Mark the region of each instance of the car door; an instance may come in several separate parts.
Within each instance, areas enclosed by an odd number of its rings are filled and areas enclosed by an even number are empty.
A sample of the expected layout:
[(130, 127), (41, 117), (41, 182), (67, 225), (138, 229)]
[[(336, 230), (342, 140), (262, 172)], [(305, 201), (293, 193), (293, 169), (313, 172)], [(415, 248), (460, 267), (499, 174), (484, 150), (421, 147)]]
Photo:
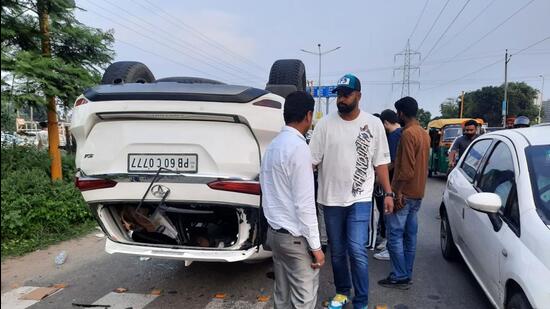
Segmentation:
[(517, 209), (516, 178), (515, 171), (516, 171), (514, 158), (515, 154), (504, 141), (498, 141), (491, 150), (487, 159), (483, 164), (478, 177), (474, 181), (474, 185), (477, 192), (489, 192), (497, 194), (501, 199), (503, 205), (499, 214), (486, 214), (470, 208), (465, 209), (464, 240), (472, 253), (471, 265), (492, 299), (497, 302), (501, 299), (502, 291), (500, 284), (500, 265), (502, 261), (502, 256), (508, 254), (505, 248), (505, 240), (509, 238), (509, 227), (501, 219), (508, 217), (514, 222), (516, 215), (514, 209)]
[(492, 139), (481, 139), (483, 140), (474, 141), (468, 150), (463, 160), (459, 163), (459, 167), (450, 174), (448, 178), (447, 187), (446, 191), (448, 195), (447, 203), (446, 207), (449, 220), (452, 229), (456, 244), (461, 248), (463, 254), (469, 256), (471, 251), (464, 242), (463, 236), (464, 216), (465, 208), (467, 208), (466, 200), (469, 195), (476, 193), (473, 183), (483, 159), (492, 144)]

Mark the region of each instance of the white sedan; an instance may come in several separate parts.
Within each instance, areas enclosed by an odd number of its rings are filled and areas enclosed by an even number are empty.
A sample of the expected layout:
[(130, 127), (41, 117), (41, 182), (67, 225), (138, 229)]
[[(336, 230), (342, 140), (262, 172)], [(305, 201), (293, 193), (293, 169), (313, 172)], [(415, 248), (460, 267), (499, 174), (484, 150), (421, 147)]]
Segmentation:
[(498, 131), (480, 136), (472, 143), (449, 176), (440, 209), (441, 221), (441, 248), (444, 258), (451, 260), (460, 254), (468, 266), (495, 308), (550, 308), (550, 124), (536, 127)]

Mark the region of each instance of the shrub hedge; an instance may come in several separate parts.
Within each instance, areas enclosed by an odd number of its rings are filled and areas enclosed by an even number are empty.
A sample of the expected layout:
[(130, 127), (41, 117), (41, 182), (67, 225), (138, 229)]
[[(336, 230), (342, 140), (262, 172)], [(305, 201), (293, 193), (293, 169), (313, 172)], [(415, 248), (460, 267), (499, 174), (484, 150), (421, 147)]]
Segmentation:
[(2, 258), (12, 255), (19, 255), (48, 245), (60, 240), (70, 238), (90, 229), (94, 225), (92, 216), (79, 191), (74, 186), (73, 180), (75, 173), (74, 155), (64, 154), (62, 158), (63, 166), (63, 181), (51, 182), (50, 177), (50, 160), (47, 152), (38, 150), (33, 147), (11, 146), (2, 146), (1, 153), (1, 238)]

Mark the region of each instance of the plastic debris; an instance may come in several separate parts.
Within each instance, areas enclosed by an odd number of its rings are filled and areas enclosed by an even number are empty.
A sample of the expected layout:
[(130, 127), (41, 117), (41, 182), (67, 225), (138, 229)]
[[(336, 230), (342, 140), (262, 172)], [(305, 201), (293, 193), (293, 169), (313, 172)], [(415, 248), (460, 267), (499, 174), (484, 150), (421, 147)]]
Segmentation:
[(215, 294), (214, 298), (219, 299), (225, 299), (225, 295), (226, 297), (225, 293), (219, 293)]
[(128, 291), (128, 289), (126, 288), (119, 288), (121, 287), (117, 288), (114, 290), (114, 292), (119, 293), (124, 293)]
[(153, 295), (160, 296), (162, 294), (162, 290), (160, 289), (153, 289), (150, 294)]
[(149, 261), (151, 258), (152, 257), (140, 257), (140, 261)]
[(103, 233), (99, 233), (95, 234), (95, 237), (100, 238), (104, 238), (105, 236), (105, 234)]
[(68, 285), (65, 283), (60, 283), (56, 284), (53, 284), (52, 287), (55, 288), (62, 289), (67, 287)]
[(266, 295), (262, 295), (257, 297), (258, 302), (268, 302), (270, 298), (270, 297)]
[(59, 266), (64, 264), (65, 263), (67, 258), (67, 254), (66, 251), (61, 251), (55, 258), (55, 264)]

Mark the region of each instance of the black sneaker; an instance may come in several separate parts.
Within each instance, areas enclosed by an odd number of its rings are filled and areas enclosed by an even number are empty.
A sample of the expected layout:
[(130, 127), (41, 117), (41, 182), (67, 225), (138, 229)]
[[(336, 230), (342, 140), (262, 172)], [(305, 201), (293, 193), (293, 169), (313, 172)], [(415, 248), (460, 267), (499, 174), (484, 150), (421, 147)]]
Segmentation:
[(404, 290), (408, 290), (410, 288), (411, 284), (411, 280), (407, 279), (397, 280), (390, 277), (378, 281), (378, 284), (384, 287), (391, 288), (395, 288)]

